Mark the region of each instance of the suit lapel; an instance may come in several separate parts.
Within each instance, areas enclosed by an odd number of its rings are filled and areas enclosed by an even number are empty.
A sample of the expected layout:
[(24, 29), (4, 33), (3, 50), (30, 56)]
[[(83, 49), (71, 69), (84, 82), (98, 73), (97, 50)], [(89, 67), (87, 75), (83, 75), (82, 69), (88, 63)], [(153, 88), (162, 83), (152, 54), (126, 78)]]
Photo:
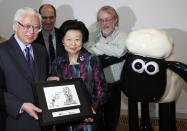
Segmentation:
[(40, 60), (41, 62), (40, 57), (40, 53), (36, 46), (34, 45), (36, 44), (32, 44), (33, 51), (34, 55), (35, 66), (36, 72), (36, 77), (35, 75), (36, 80), (38, 80), (41, 72), (40, 73), (41, 69), (41, 65)]
[(15, 41), (14, 37), (11, 37), (10, 41), (9, 39), (10, 44), (10, 48), (7, 48), (8, 52), (11, 56), (12, 60), (14, 61), (15, 65), (20, 73), (29, 81), (32, 81), (32, 73), (31, 73), (29, 69), (28, 71), (28, 65), (24, 55), (16, 40)]
[(48, 65), (47, 62), (48, 64), (47, 59), (47, 53), (44, 48), (36, 43), (33, 43), (32, 46), (34, 55), (36, 70), (36, 80), (41, 80), (46, 79), (47, 75), (47, 70), (46, 65)]
[(39, 43), (45, 47), (45, 44), (43, 36), (42, 31), (38, 34), (38, 38), (37, 38)]
[(59, 29), (55, 28), (56, 44), (56, 56), (62, 56), (63, 48), (64, 48), (61, 40)]

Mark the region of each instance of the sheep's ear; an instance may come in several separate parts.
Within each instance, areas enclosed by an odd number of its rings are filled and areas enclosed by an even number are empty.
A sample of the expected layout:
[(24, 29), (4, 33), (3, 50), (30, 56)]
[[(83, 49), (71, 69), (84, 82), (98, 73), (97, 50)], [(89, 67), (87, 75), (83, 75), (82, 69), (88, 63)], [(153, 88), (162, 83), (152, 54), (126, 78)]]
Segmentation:
[(168, 68), (169, 68), (180, 76), (187, 82), (187, 65), (183, 63), (175, 61), (166, 61)]

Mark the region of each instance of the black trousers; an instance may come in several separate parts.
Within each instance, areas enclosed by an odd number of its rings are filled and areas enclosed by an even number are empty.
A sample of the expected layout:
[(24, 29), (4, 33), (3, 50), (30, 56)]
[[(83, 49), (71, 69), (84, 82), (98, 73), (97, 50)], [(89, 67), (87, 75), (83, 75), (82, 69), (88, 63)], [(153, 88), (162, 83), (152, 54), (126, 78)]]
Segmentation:
[(5, 113), (0, 111), (0, 131), (4, 131), (5, 129), (5, 123), (6, 117)]
[(108, 84), (108, 88), (111, 94), (110, 98), (109, 99), (105, 105), (104, 106), (104, 130), (107, 131), (115, 131), (117, 127), (118, 121), (120, 116), (121, 100), (121, 86), (119, 82), (115, 82), (111, 84)]

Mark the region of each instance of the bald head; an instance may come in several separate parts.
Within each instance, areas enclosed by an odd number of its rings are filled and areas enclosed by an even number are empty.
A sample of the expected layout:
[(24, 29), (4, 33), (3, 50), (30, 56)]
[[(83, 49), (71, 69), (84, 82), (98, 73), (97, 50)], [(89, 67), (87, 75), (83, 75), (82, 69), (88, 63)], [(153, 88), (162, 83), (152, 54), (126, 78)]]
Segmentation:
[(54, 6), (50, 4), (46, 4), (42, 5), (39, 9), (39, 13), (41, 14), (42, 18), (42, 26), (43, 30), (44, 30), (50, 33), (53, 31), (56, 21), (56, 10)]

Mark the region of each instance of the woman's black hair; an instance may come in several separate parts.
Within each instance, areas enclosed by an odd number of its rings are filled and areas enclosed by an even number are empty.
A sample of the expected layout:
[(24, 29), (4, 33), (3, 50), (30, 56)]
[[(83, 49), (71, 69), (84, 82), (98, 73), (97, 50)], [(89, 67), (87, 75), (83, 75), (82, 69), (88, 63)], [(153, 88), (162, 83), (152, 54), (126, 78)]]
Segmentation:
[(88, 40), (89, 36), (89, 32), (87, 28), (83, 22), (82, 21), (74, 20), (68, 20), (66, 21), (61, 25), (59, 29), (60, 33), (60, 38), (63, 39), (68, 30), (77, 30), (81, 31), (82, 35), (83, 39), (82, 37), (83, 43), (86, 43)]

